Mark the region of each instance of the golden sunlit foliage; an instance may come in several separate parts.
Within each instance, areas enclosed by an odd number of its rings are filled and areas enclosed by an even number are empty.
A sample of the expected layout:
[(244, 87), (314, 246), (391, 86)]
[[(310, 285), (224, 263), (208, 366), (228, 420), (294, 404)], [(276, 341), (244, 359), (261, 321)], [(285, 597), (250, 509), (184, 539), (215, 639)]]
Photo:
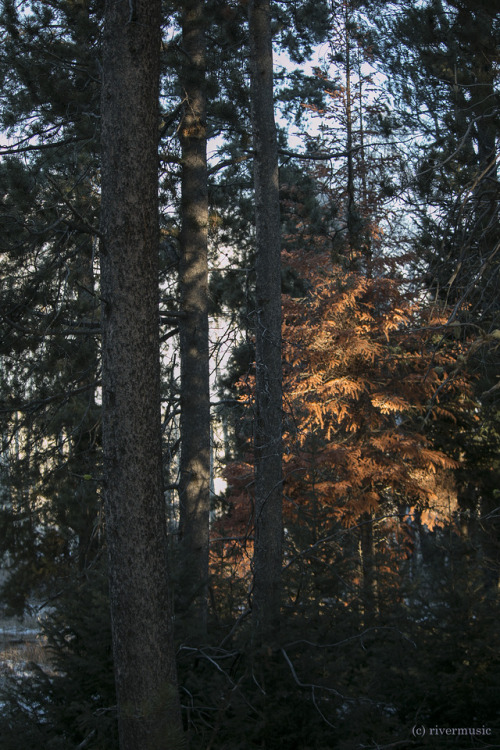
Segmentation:
[(384, 277), (370, 278), (332, 264), (328, 254), (285, 254), (284, 261), (308, 281), (311, 295), (302, 299), (285, 296), (283, 304), (283, 324), (286, 402), (290, 417), (285, 442), (289, 447), (286, 458), (288, 487), (310, 481), (310, 451), (314, 444), (316, 486), (321, 473), (322, 498), (345, 523), (355, 521), (362, 513), (375, 510), (379, 501), (390, 499), (398, 503), (417, 502), (425, 507), (437, 497), (428, 477), (457, 467), (457, 460), (432, 446), (423, 429), (424, 424), (440, 409), (442, 418), (456, 419), (470, 407), (470, 386), (465, 377), (457, 372), (450, 378), (462, 349), (459, 341), (448, 347), (437, 347), (434, 339), (436, 326), (445, 321), (434, 319), (430, 327), (427, 313), (409, 300), (400, 283)]
[[(291, 523), (314, 517), (316, 533), (326, 533), (335, 521), (347, 527), (357, 524), (362, 517), (379, 512), (383, 516), (389, 506), (396, 517), (409, 524), (414, 513), (423, 513), (424, 522), (431, 528), (447, 519), (456, 508), (456, 494), (450, 477), (461, 457), (449, 455), (433, 445), (425, 427), (438, 417), (453, 426), (471, 417), (471, 385), (456, 365), (465, 345), (453, 337), (451, 342), (442, 338), (445, 317), (412, 301), (400, 282), (384, 277), (371, 278), (333, 263), (328, 252), (283, 252), (285, 266), (304, 281), (306, 292), (301, 296), (283, 295), (284, 441), (285, 518)], [(233, 575), (250, 575), (252, 495), (252, 462), (250, 449), (246, 462), (233, 462), (225, 472), (230, 488), (230, 512), (216, 524), (216, 537), (224, 541), (226, 558)], [(239, 385), (241, 402), (252, 404), (254, 379), (247, 376)], [(388, 521), (392, 533), (404, 533), (395, 526)]]

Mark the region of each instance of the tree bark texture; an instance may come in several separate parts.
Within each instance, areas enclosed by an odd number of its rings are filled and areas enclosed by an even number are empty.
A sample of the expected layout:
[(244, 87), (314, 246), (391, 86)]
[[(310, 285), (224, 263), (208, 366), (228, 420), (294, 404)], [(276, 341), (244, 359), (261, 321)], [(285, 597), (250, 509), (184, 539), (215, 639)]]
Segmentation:
[[(88, 387), (88, 392), (84, 391), (74, 397), (74, 411), (82, 415), (77, 432), (71, 443), (71, 450), (74, 459), (78, 464), (78, 470), (80, 474), (92, 476), (99, 464), (101, 452), (96, 427), (100, 410), (96, 403), (94, 382), (99, 368), (99, 346), (94, 336), (86, 336), (81, 343), (79, 349), (79, 357), (86, 366), (86, 373), (84, 382)], [(98, 537), (95, 533), (95, 528), (98, 499), (95, 482), (81, 479), (74, 488), (74, 495), (77, 511), (75, 528), (78, 538), (77, 560), (80, 572), (85, 571), (93, 562), (98, 552)], [(77, 265), (79, 282), (76, 302), (78, 313), (82, 319), (93, 320), (97, 312), (96, 308), (95, 283), (92, 240), (90, 239), (80, 245)], [(69, 424), (67, 430), (72, 431)]]
[(345, 0), (344, 16), (345, 32), (345, 65), (346, 87), (345, 95), (346, 119), (346, 140), (347, 162), (347, 234), (349, 258), (351, 262), (355, 259), (358, 241), (356, 234), (356, 208), (354, 174), (353, 131), (352, 99), (351, 82), (351, 49), (350, 26), (350, 9), (348, 0)]
[[(497, 97), (495, 89), (495, 78), (496, 74), (494, 60), (498, 56), (495, 35), (492, 30), (493, 26), (493, 18), (485, 11), (477, 9), (473, 15), (466, 11), (462, 11), (465, 15), (464, 24), (469, 28), (477, 27), (477, 50), (474, 57), (473, 80), (469, 110), (475, 120), (475, 130), (479, 173), (474, 188), (474, 193), (477, 203), (476, 233), (479, 237), (482, 258), (493, 251), (499, 240), (499, 188), (496, 150), (497, 124), (495, 120)], [(484, 30), (490, 28), (490, 34), (485, 35)]]
[(161, 466), (160, 387), (158, 285), (158, 109), (160, 33), (160, 0), (106, 0), (103, 46), (102, 125), (102, 219), (101, 279), (103, 346), (103, 431), (105, 499), (115, 677), (117, 690), (120, 750), (171, 750), (184, 746), (177, 691), (167, 570), (166, 528)]
[(206, 630), (208, 577), (210, 491), (210, 397), (209, 374), (208, 277), (207, 242), (208, 216), (207, 160), (206, 151), (205, 36), (204, 1), (188, 0), (183, 3), (182, 31), (184, 58), (182, 79), (185, 102), (180, 128), (180, 139), (182, 148), (181, 247), (180, 274), (181, 307), (183, 314), (180, 327), (181, 398), (180, 521), (181, 551), (181, 606), (190, 608), (191, 619), (202, 631)]
[(253, 131), (256, 232), (256, 393), (254, 435), (255, 465), (255, 534), (253, 612), (254, 631), (257, 639), (263, 641), (274, 638), (279, 626), (281, 590), (282, 540), (282, 398), (280, 230), (277, 140), (274, 116), (272, 43), (270, 24), (270, 4), (268, 0), (252, 0), (249, 4), (252, 127)]
[(378, 614), (377, 589), (377, 575), (374, 532), (374, 521), (372, 512), (362, 514), (360, 526), (360, 547), (361, 567), (362, 589), (363, 613), (363, 622), (366, 628), (372, 624), (375, 618)]

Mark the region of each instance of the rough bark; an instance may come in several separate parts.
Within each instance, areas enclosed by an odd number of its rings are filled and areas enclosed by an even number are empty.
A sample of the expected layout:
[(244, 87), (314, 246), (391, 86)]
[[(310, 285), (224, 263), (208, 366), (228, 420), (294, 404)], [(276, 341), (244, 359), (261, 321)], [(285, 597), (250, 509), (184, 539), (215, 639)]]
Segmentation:
[(345, 62), (346, 90), (345, 94), (346, 100), (346, 140), (347, 162), (347, 233), (349, 257), (352, 263), (356, 255), (358, 240), (356, 233), (356, 209), (354, 175), (353, 133), (352, 97), (351, 84), (351, 50), (350, 25), (350, 12), (349, 3), (346, 1), (344, 10), (345, 36)]
[(277, 143), (274, 115), (272, 43), (270, 25), (270, 3), (266, 0), (249, 1), (252, 127), (253, 131), (256, 232), (256, 393), (254, 433), (255, 468), (255, 535), (253, 613), (254, 630), (257, 640), (270, 640), (276, 635), (279, 625), (281, 590), (282, 540), (282, 396), (280, 231)]
[(184, 746), (176, 681), (169, 593), (167, 579), (166, 525), (161, 470), (161, 444), (158, 289), (158, 167), (157, 162), (160, 29), (160, 0), (107, 0), (103, 41), (101, 278), (103, 345), (103, 428), (106, 525), (109, 558), (111, 614), (120, 743), (121, 750), (170, 750)]
[(477, 24), (478, 32), (482, 29), (483, 34), (478, 33), (477, 50), (474, 59), (473, 77), (474, 81), (471, 90), (470, 111), (475, 119), (475, 133), (477, 145), (478, 173), (474, 187), (474, 194), (477, 204), (475, 228), (482, 259), (494, 251), (500, 236), (498, 221), (499, 213), (499, 188), (496, 146), (498, 127), (495, 119), (497, 96), (495, 89), (496, 70), (493, 62), (498, 56), (494, 33), (484, 35), (484, 30), (492, 27), (492, 18), (485, 12), (476, 10), (476, 21), (466, 13), (464, 21), (467, 29)]
[(377, 573), (375, 555), (375, 546), (373, 522), (373, 516), (371, 512), (367, 512), (361, 517), (360, 532), (360, 551), (361, 567), (363, 610), (363, 622), (366, 627), (370, 626), (378, 613), (377, 592)]
[(210, 415), (207, 240), (208, 216), (207, 162), (206, 153), (205, 37), (204, 1), (190, 0), (183, 4), (182, 29), (184, 54), (183, 77), (184, 110), (179, 132), (182, 147), (181, 250), (180, 273), (181, 308), (183, 312), (180, 333), (181, 379), (180, 525), (182, 568), (181, 585), (182, 605), (190, 607), (191, 619), (202, 631), (206, 630), (208, 573), (210, 491)]
[[(82, 384), (89, 387), (74, 397), (74, 412), (82, 415), (77, 433), (71, 445), (71, 452), (80, 474), (91, 476), (99, 465), (100, 445), (96, 438), (98, 430), (96, 425), (99, 408), (96, 402), (94, 385), (99, 366), (99, 348), (95, 336), (85, 336), (79, 347), (79, 356), (86, 366), (85, 376)], [(75, 529), (78, 536), (77, 560), (80, 572), (85, 571), (93, 562), (98, 552), (99, 543), (98, 536), (95, 532), (97, 495), (95, 482), (86, 480), (77, 484), (74, 491), (77, 511)], [(86, 242), (81, 244), (76, 267), (79, 279), (76, 302), (78, 313), (83, 319), (93, 320), (96, 314), (95, 279), (93, 265), (93, 247), (90, 239)]]

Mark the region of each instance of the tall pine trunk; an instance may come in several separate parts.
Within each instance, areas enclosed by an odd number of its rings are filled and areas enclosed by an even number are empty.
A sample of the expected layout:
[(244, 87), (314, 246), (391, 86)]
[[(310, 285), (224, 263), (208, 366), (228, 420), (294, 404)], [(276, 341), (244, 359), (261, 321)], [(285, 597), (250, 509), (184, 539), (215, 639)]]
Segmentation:
[(500, 204), (496, 143), (498, 138), (497, 105), (498, 100), (496, 88), (497, 72), (494, 60), (498, 58), (497, 38), (493, 30), (493, 16), (485, 10), (477, 8), (473, 14), (465, 8), (461, 10), (464, 25), (476, 31), (473, 64), (473, 83), (470, 89), (469, 111), (475, 119), (475, 131), (477, 147), (478, 172), (473, 189), (477, 204), (477, 223), (476, 228), (482, 253), (486, 255), (493, 252), (499, 240), (498, 208)]
[(258, 641), (272, 639), (279, 627), (281, 591), (282, 539), (282, 395), (280, 230), (277, 141), (274, 115), (273, 86), (273, 63), (269, 0), (250, 0), (249, 5), (252, 128), (253, 132), (256, 235), (256, 395), (254, 429), (255, 473), (255, 532), (253, 614), (254, 633)]
[(208, 215), (207, 162), (206, 151), (205, 38), (204, 2), (200, 0), (187, 0), (183, 4), (182, 29), (184, 54), (183, 73), (184, 112), (180, 128), (180, 139), (182, 147), (181, 251), (180, 274), (181, 308), (183, 312), (180, 334), (181, 376), (181, 449), (180, 472), (180, 522), (182, 567), (181, 594), (184, 598), (184, 606), (190, 605), (191, 621), (199, 626), (203, 632), (206, 628), (208, 573), (210, 491), (210, 399), (209, 376), (208, 279), (207, 245)]
[(357, 224), (356, 217), (356, 209), (354, 175), (353, 132), (352, 94), (351, 85), (351, 76), (352, 72), (351, 63), (350, 13), (349, 1), (345, 0), (344, 14), (345, 32), (345, 62), (346, 90), (345, 94), (346, 100), (346, 140), (347, 162), (347, 235), (349, 259), (351, 263), (355, 262), (357, 258), (358, 237), (356, 235)]
[(378, 613), (377, 590), (377, 571), (375, 555), (374, 522), (373, 513), (370, 511), (363, 514), (360, 521), (360, 555), (362, 586), (363, 618), (363, 623), (365, 627), (370, 626)]
[(158, 112), (160, 29), (160, 0), (107, 0), (103, 41), (101, 278), (103, 342), (103, 420), (104, 474), (114, 662), (118, 707), (120, 750), (170, 750), (183, 746), (172, 636), (172, 622), (167, 576), (166, 526), (161, 467), (161, 443), (158, 286)]
[[(99, 366), (99, 355), (98, 344), (94, 336), (86, 336), (80, 344), (79, 353), (81, 360), (86, 363), (84, 384), (88, 386), (88, 390), (74, 396), (74, 413), (83, 415), (78, 422), (79, 426), (70, 443), (70, 449), (80, 474), (92, 476), (99, 464), (100, 444), (96, 437), (97, 430), (96, 425), (99, 409), (95, 397), (95, 381)], [(78, 539), (77, 558), (79, 571), (84, 572), (92, 563), (98, 553), (98, 536), (95, 532), (97, 495), (94, 482), (80, 480), (75, 487), (76, 512), (75, 519)], [(89, 239), (79, 247), (79, 255), (76, 266), (79, 281), (76, 296), (76, 308), (81, 319), (92, 319), (97, 313), (95, 291), (95, 281), (93, 265), (93, 240)], [(71, 424), (67, 429), (71, 433)]]

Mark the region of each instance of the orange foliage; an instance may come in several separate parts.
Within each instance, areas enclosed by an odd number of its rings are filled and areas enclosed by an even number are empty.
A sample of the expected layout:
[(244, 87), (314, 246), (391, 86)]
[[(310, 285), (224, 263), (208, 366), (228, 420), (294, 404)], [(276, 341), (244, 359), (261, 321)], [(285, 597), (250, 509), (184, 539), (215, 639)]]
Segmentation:
[[(422, 325), (422, 312), (408, 300), (397, 282), (383, 277), (372, 279), (332, 264), (327, 253), (297, 255), (284, 252), (284, 261), (309, 281), (311, 292), (305, 300), (285, 296), (283, 304), (283, 329), (285, 372), (285, 391), (289, 416), (285, 443), (289, 448), (285, 457), (287, 493), (295, 496), (313, 481), (326, 488), (321, 498), (345, 524), (355, 523), (362, 513), (374, 511), (382, 499), (400, 503), (416, 502), (425, 507), (435, 498), (434, 483), (428, 478), (457, 466), (456, 460), (435, 449), (421, 431), (423, 420), (444, 402), (441, 416), (468, 408), (470, 388), (463, 376), (457, 376), (440, 392), (444, 372), (453, 370), (461, 345), (436, 351), (431, 341), (432, 331)], [(312, 469), (311, 450), (315, 453)]]
[[(396, 510), (411, 506), (427, 511), (425, 521), (431, 528), (453, 509), (451, 501), (439, 502), (446, 479), (458, 465), (456, 460), (433, 447), (422, 427), (438, 415), (440, 420), (456, 420), (461, 412), (470, 412), (470, 385), (455, 367), (462, 345), (456, 339), (447, 347), (436, 347), (436, 326), (443, 323), (432, 310), (433, 320), (409, 300), (398, 282), (384, 277), (370, 278), (333, 264), (327, 252), (307, 252), (301, 255), (284, 251), (283, 262), (306, 281), (308, 292), (302, 297), (283, 296), (284, 439), (285, 517), (290, 522), (312, 516), (317, 533), (331, 527), (333, 518), (349, 527), (384, 504)], [(247, 462), (229, 465), (226, 475), (231, 491), (231, 512), (216, 524), (216, 536), (239, 537), (226, 543), (226, 552), (245, 573), (250, 573), (249, 563), (252, 504), (252, 463), (250, 447)], [(242, 402), (252, 404), (254, 383), (252, 376), (239, 383)]]

